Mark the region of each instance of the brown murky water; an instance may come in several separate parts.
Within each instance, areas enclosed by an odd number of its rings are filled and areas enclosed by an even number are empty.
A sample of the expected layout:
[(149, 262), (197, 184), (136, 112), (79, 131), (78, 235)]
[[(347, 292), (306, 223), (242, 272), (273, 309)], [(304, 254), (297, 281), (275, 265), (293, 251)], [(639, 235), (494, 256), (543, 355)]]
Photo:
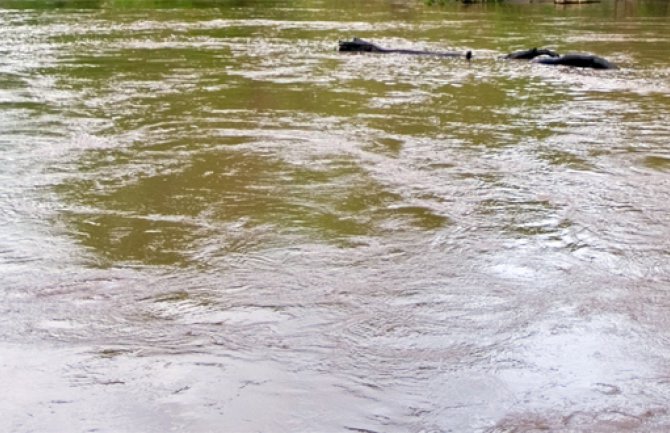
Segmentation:
[[(547, 4), (427, 6), (419, 2), (264, 1), (210, 2), (90, 1), (48, 3), (25, 0), (0, 1), (0, 392), (0, 432), (111, 432), (662, 432), (670, 429), (670, 3), (620, 0), (570, 8)], [(534, 46), (597, 53), (620, 65), (617, 71), (578, 70), (499, 60), (506, 52)], [(473, 62), (427, 57), (337, 54), (337, 40), (355, 36), (398, 48), (475, 51)]]

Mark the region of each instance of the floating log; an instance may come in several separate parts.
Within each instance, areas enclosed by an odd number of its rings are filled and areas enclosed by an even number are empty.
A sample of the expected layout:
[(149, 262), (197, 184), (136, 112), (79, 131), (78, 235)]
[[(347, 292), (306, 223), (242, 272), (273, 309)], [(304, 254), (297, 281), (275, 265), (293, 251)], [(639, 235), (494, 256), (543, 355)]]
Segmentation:
[(554, 0), (555, 5), (556, 4), (566, 5), (575, 4), (584, 4), (595, 3), (599, 3), (602, 1), (600, 0)]
[(353, 41), (339, 41), (339, 52), (355, 52), (378, 53), (393, 53), (402, 54), (421, 55), (443, 57), (464, 57), (469, 61), (472, 57), (472, 51), (467, 51), (466, 53), (458, 52), (440, 52), (416, 50), (404, 49), (391, 49), (383, 48), (371, 42), (363, 40), (359, 38), (353, 38)]

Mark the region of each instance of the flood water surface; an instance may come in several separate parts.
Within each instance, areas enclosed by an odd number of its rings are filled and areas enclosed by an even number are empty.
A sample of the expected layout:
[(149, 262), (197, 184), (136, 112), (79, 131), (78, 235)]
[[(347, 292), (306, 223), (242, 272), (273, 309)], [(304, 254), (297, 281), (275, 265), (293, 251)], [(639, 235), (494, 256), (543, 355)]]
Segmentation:
[[(0, 430), (4, 432), (489, 432), (661, 432), (670, 429), (670, 38), (668, 2), (614, 1), (568, 8), (551, 4), (429, 5), (418, 2), (261, 1), (213, 2), (37, 2), (0, 0), (0, 373)], [(593, 71), (500, 60), (507, 52), (537, 46), (598, 54), (619, 65), (618, 71)], [(391, 48), (474, 52), (472, 61), (424, 56), (337, 53), (337, 41), (357, 36)]]

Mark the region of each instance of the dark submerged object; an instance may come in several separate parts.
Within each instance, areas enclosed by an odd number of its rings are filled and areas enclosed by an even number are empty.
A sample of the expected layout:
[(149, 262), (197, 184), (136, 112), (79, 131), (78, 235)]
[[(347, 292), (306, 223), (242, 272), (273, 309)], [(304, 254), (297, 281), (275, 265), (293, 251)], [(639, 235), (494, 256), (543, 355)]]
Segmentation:
[(561, 65), (574, 67), (598, 69), (618, 69), (618, 67), (605, 59), (594, 55), (578, 54), (568, 54), (555, 58), (544, 58), (533, 60), (537, 63), (549, 65)]
[(530, 60), (536, 57), (541, 56), (548, 56), (554, 58), (559, 56), (559, 54), (555, 52), (548, 49), (544, 49), (532, 48), (533, 49), (518, 51), (509, 54), (504, 58), (509, 59)]
[(389, 52), (386, 50), (373, 43), (354, 37), (352, 41), (339, 41), (339, 51), (342, 52)]
[(403, 49), (389, 49), (383, 48), (371, 42), (356, 38), (351, 41), (339, 41), (339, 52), (355, 52), (378, 53), (392, 53), (418, 55), (426, 55), (442, 57), (464, 57), (468, 60), (472, 59), (472, 52), (468, 50), (465, 54), (458, 52), (439, 52)]

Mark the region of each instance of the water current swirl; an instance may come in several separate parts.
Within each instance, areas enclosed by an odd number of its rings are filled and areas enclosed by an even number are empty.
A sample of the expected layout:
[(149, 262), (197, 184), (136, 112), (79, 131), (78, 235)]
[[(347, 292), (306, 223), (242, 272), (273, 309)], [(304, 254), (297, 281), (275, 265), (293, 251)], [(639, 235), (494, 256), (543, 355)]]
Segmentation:
[[(661, 432), (670, 429), (670, 102), (670, 38), (667, 2), (615, 2), (566, 8), (544, 3), (428, 6), (419, 2), (371, 1), (364, 6), (335, 1), (124, 2), (83, 0), (43, 3), (0, 0), (0, 313), (0, 391), (0, 431), (7, 432), (459, 432)], [(598, 53), (621, 66), (617, 71), (591, 71), (500, 60), (506, 52), (534, 46)], [(474, 50), (474, 61), (395, 55), (349, 55), (336, 52), (337, 41), (354, 35), (402, 49)]]

